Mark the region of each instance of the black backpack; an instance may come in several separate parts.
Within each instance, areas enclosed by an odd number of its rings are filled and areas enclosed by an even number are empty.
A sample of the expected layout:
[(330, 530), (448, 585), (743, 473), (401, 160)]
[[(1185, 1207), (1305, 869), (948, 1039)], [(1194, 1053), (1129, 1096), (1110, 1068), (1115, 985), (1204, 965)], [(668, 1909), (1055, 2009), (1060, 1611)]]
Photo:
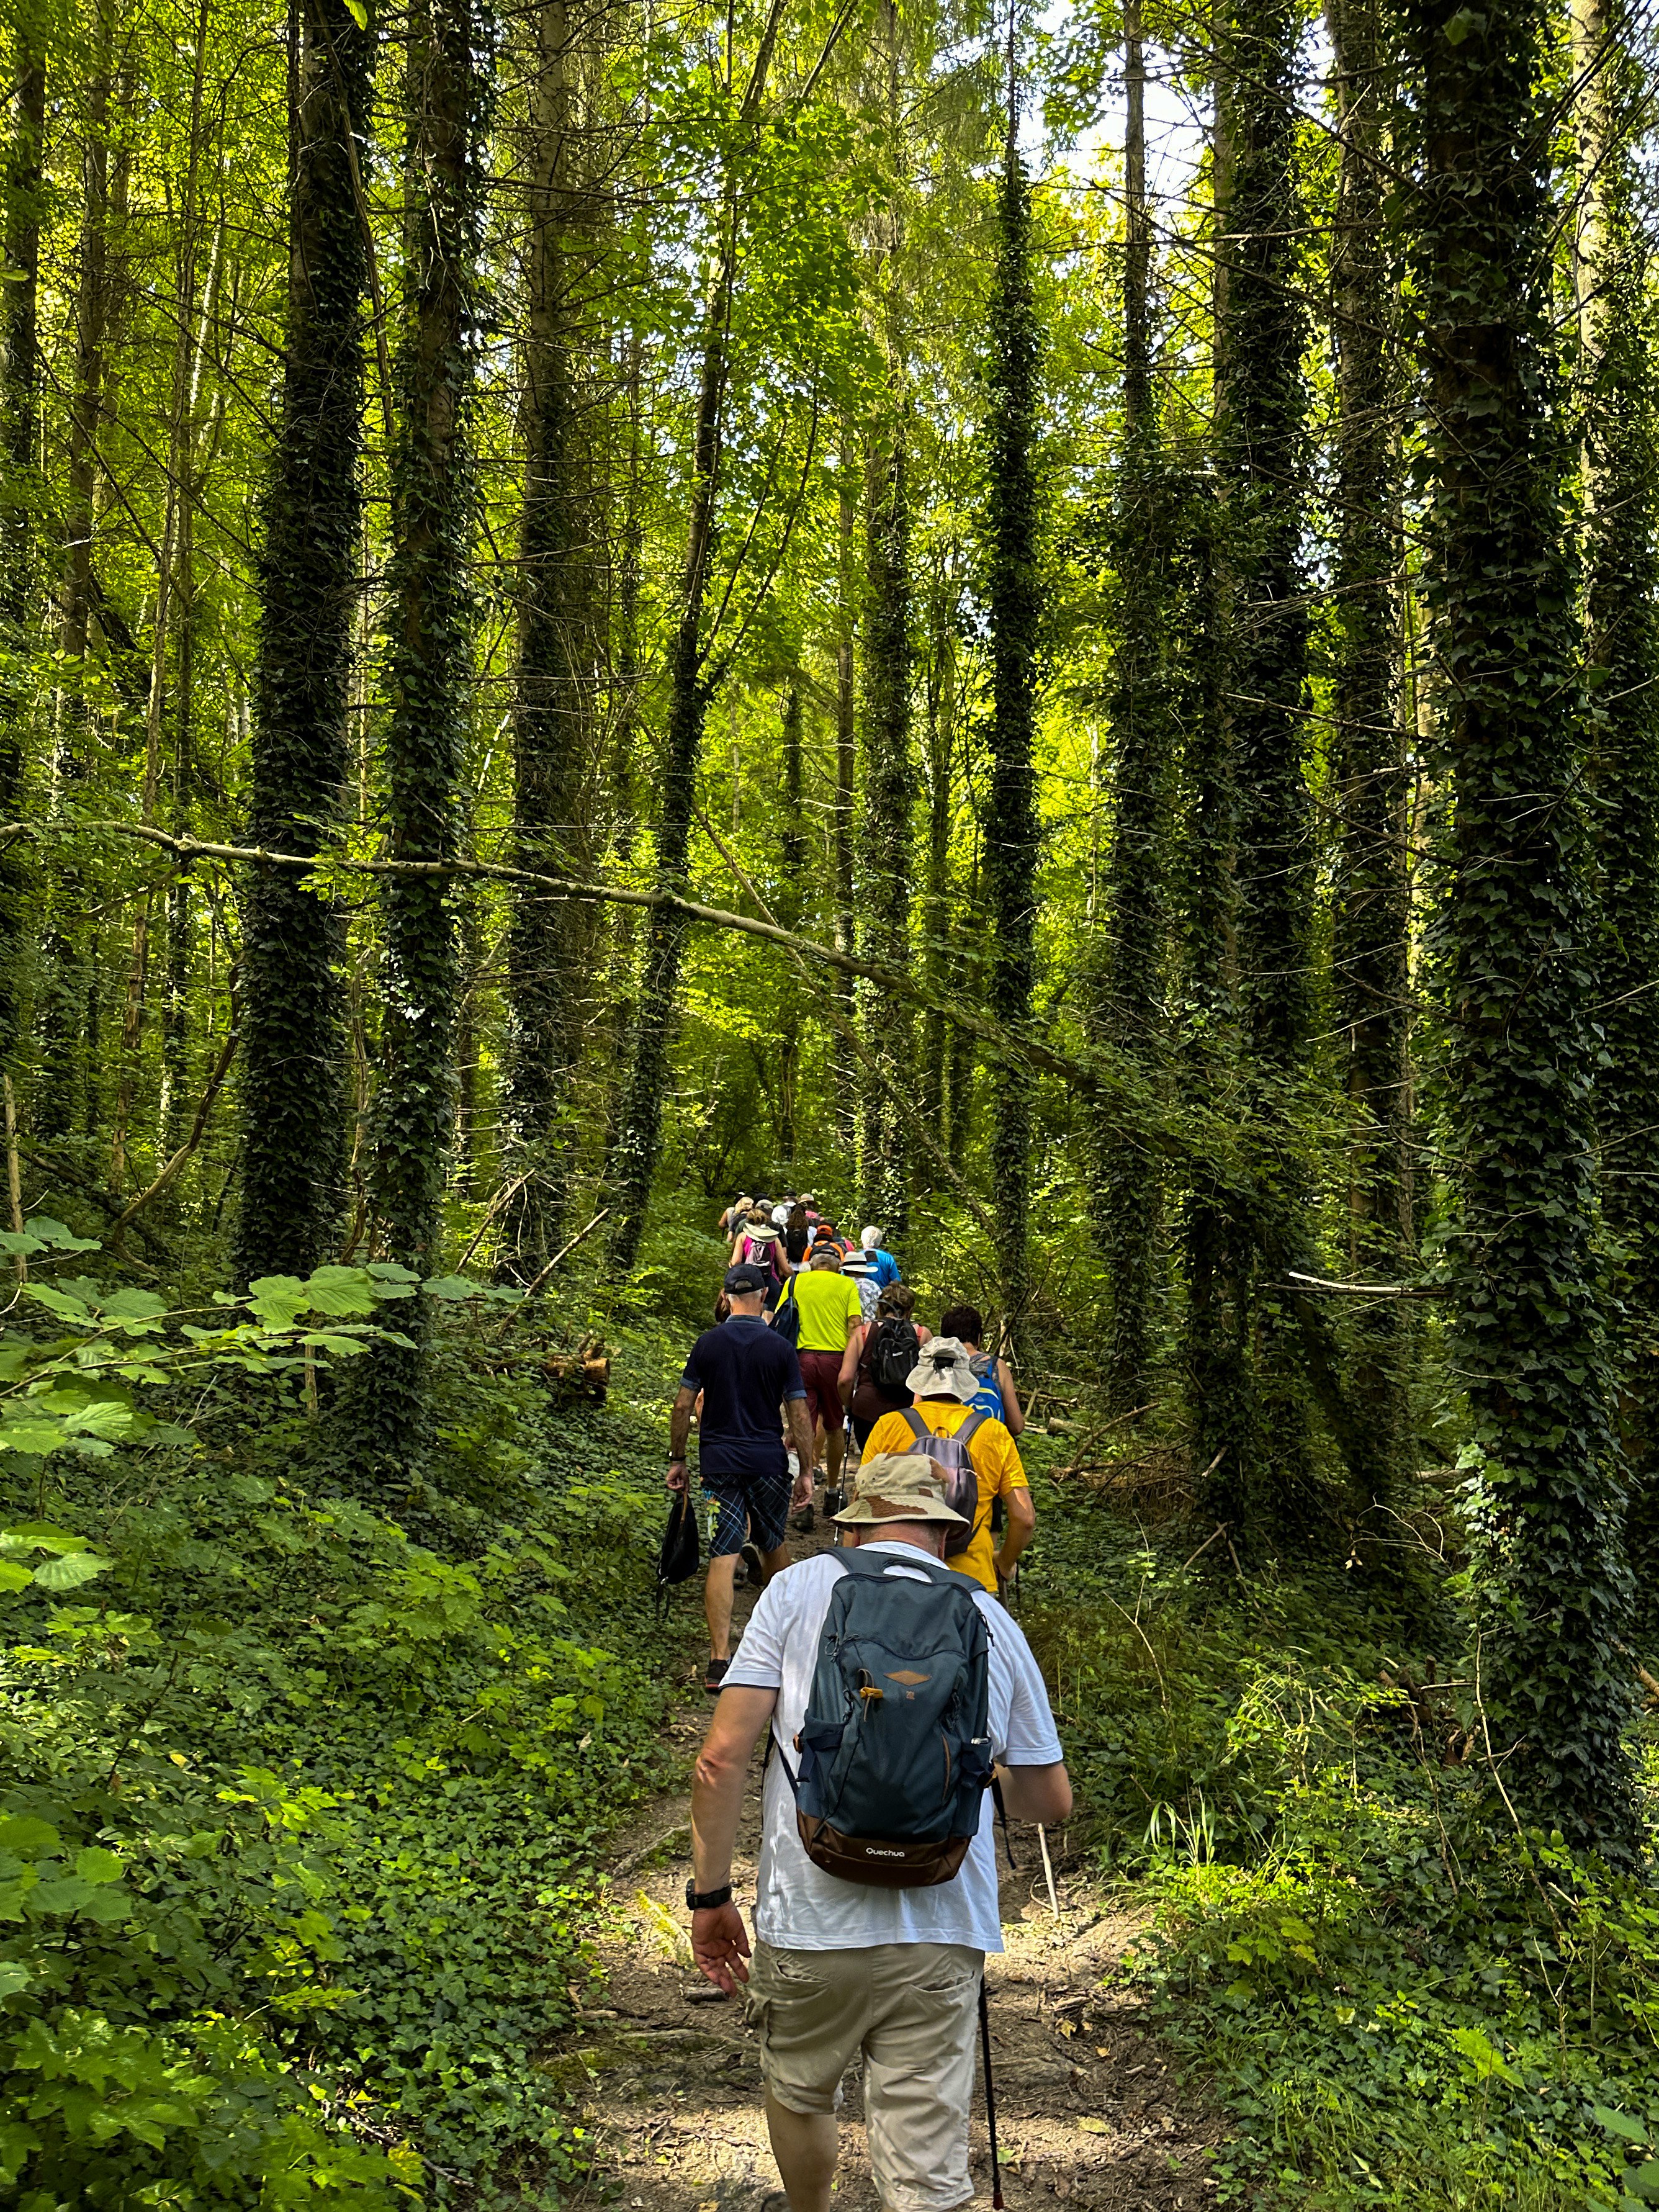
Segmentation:
[(898, 1316), (885, 1316), (875, 1328), (868, 1370), (872, 1382), (884, 1394), (902, 1398), (908, 1396), (908, 1378), (921, 1357), (921, 1342), (914, 1324)]
[(798, 1346), (801, 1321), (801, 1312), (794, 1294), (794, 1279), (793, 1275), (785, 1285), (784, 1291), (773, 1314), (771, 1326), (775, 1334), (790, 1346)]

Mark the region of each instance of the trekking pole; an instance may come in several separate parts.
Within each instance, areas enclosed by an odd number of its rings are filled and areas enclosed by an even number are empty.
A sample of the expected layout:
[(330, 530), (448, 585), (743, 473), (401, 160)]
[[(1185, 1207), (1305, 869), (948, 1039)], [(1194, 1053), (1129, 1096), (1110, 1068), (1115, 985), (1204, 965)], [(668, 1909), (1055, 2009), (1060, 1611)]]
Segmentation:
[(993, 2183), (993, 2212), (1003, 2212), (1004, 2202), (1001, 2187), (998, 2148), (987, 1985), (982, 1975), (979, 1996), (979, 2008), (985, 2088), (985, 2095)]

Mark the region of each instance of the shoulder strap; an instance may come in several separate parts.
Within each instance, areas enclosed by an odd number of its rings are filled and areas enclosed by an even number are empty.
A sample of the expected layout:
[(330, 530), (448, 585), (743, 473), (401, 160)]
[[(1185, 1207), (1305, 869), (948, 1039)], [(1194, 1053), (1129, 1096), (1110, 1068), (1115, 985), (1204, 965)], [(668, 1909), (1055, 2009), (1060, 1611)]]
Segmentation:
[(931, 1437), (933, 1433), (926, 1421), (914, 1406), (900, 1409), (918, 1440)]
[(991, 1416), (983, 1408), (975, 1408), (954, 1432), (955, 1440), (965, 1448), (970, 1443), (973, 1437)]

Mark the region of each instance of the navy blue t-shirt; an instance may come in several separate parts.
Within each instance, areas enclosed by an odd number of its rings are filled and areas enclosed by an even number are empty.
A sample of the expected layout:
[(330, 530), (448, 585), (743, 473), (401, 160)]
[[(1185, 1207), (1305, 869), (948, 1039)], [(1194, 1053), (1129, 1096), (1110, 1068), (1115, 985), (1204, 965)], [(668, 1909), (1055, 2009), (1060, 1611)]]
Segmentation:
[(700, 1470), (706, 1474), (775, 1474), (782, 1471), (787, 1460), (780, 1433), (780, 1402), (805, 1396), (795, 1348), (756, 1316), (733, 1315), (725, 1324), (705, 1332), (690, 1349), (682, 1378), (683, 1387), (704, 1393), (700, 1435)]

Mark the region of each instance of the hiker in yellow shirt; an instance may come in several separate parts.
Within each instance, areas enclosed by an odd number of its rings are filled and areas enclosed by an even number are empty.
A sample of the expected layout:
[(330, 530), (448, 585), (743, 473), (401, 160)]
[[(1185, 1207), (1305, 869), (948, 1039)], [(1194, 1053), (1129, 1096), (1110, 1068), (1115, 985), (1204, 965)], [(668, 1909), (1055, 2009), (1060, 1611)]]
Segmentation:
[[(839, 1392), (838, 1379), (847, 1343), (860, 1322), (861, 1308), (856, 1284), (841, 1273), (842, 1250), (834, 1242), (822, 1241), (812, 1247), (807, 1270), (789, 1275), (774, 1324), (787, 1325), (790, 1304), (799, 1309), (795, 1342), (807, 1398), (808, 1422), (815, 1435), (820, 1424), (823, 1431), (827, 1485), (832, 1490), (838, 1486), (844, 1448), (845, 1415)], [(811, 1499), (793, 1522), (798, 1529), (809, 1530), (814, 1523)]]
[[(1036, 1516), (1024, 1468), (1012, 1435), (1001, 1419), (981, 1416), (966, 1440), (966, 1449), (979, 1485), (972, 1534), (964, 1548), (951, 1553), (946, 1563), (995, 1593), (1008, 1577), (1035, 1531)], [(957, 1337), (939, 1336), (928, 1341), (906, 1381), (916, 1401), (911, 1408), (887, 1413), (873, 1426), (865, 1447), (866, 1454), (902, 1454), (915, 1447), (918, 1419), (933, 1436), (955, 1436), (974, 1416), (969, 1402), (981, 1389), (967, 1349)], [(1000, 1551), (994, 1548), (990, 1523), (993, 1504), (999, 1496), (1004, 1502), (1006, 1523)]]

